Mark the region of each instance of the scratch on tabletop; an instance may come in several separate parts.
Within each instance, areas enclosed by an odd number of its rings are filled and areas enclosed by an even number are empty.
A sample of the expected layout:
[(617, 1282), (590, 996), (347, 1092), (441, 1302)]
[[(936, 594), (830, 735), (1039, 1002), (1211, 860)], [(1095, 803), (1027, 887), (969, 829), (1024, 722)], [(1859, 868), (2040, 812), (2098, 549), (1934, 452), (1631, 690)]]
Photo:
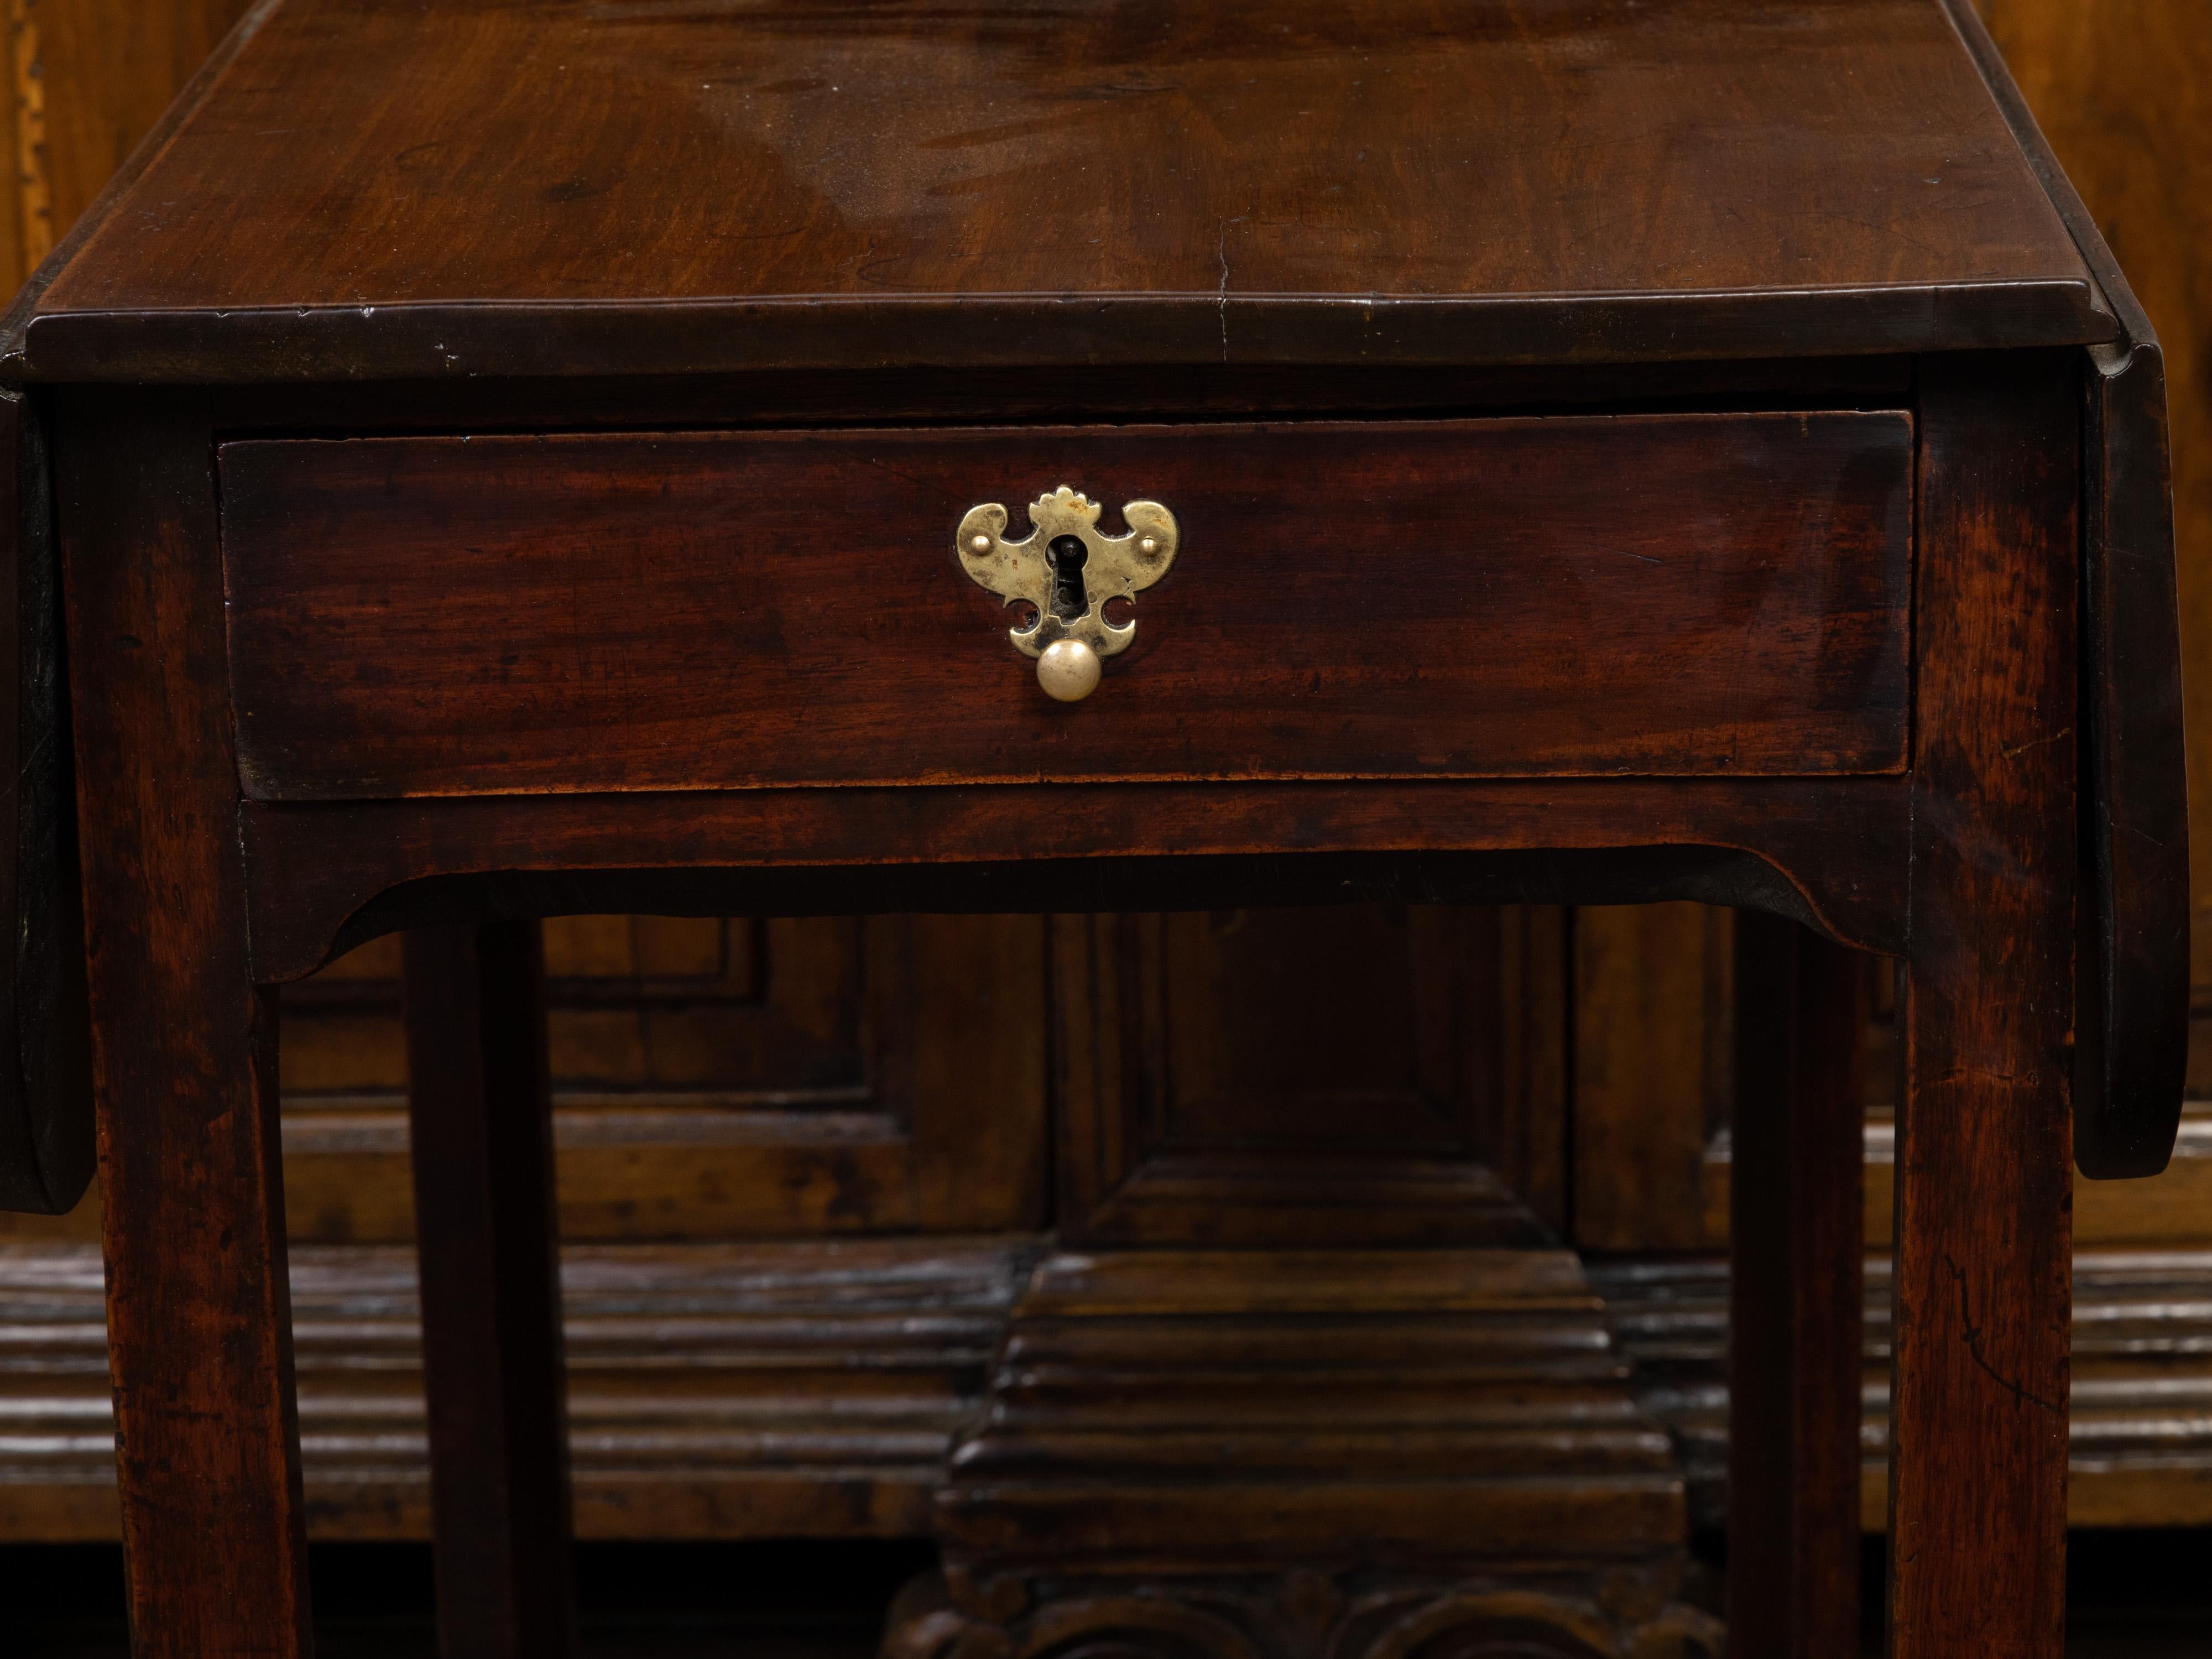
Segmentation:
[(2008, 760), (2016, 757), (2030, 750), (2060, 741), (2072, 735), (2074, 728), (2070, 726), (2053, 733), (2002, 748), (2001, 754)]
[(1220, 334), (1222, 362), (1227, 363), (1231, 356), (1226, 309), (1231, 271), (1226, 252), (1226, 231), (1230, 225), (1243, 223), (1249, 218), (1248, 215), (1218, 221), (1217, 256), (1219, 266), (1219, 279), (1217, 292), (1217, 305)]

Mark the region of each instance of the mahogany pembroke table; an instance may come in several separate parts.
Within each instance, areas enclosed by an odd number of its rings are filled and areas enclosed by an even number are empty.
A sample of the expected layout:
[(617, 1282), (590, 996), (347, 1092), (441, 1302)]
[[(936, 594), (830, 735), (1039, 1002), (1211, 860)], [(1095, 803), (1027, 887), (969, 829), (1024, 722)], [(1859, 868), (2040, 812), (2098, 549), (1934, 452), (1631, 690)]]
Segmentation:
[[(137, 1651), (184, 1659), (305, 1654), (311, 1644), (276, 1113), (276, 989), (375, 935), (404, 930), (445, 1651), (557, 1656), (574, 1643), (536, 917), (582, 912), (1106, 911), (1373, 896), (1464, 902), (1703, 900), (1744, 911), (1730, 1605), (1738, 1655), (1855, 1653), (1858, 1252), (1854, 952), (1902, 963), (1888, 1642), (1899, 1659), (2056, 1659), (2062, 1650), (2071, 1180), (2156, 1171), (2176, 1132), (2186, 1008), (2186, 840), (2162, 367), (2147, 322), (1963, 0), (1067, 0), (1067, 3), (264, 0), (17, 302), (0, 344), (15, 539), (12, 902), (0, 1157), (6, 1203), (65, 1209), (100, 1174), (125, 1544)], [(1570, 1617), (1528, 1591), (1506, 1648), (1401, 1626), (1357, 1656), (1689, 1652), (1695, 1638), (1622, 1592)], [(957, 1655), (1242, 1652), (1188, 1607), (1104, 1633), (1036, 1619), (1015, 1641), (987, 1583), (937, 1626)]]

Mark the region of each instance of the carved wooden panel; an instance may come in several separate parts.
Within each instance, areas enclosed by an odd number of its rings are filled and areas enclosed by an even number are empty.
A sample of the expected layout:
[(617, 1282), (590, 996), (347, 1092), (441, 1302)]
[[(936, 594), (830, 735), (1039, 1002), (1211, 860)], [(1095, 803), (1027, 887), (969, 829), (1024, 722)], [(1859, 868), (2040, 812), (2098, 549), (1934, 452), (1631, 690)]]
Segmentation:
[(914, 1592), (893, 1615), (884, 1659), (948, 1659), (977, 1652), (1285, 1659), (1632, 1655), (1709, 1659), (1721, 1650), (1717, 1623), (1675, 1603), (1687, 1561), (1684, 1488), (1672, 1443), (1637, 1406), (1580, 1261), (1565, 1250), (1111, 1249), (1054, 1254), (1039, 1264), (1012, 1309), (984, 1409), (959, 1437), (935, 1506), (944, 1597)]
[[(563, 1251), (575, 1525), (583, 1537), (722, 1538), (922, 1534), (953, 1435), (976, 1413), (1010, 1310), (1036, 1252), (1024, 1237), (937, 1236), (780, 1242), (573, 1245)], [(430, 1523), (415, 1255), (406, 1247), (303, 1245), (293, 1250), (290, 1272), (309, 1533), (319, 1539), (425, 1538)], [(0, 1541), (114, 1539), (119, 1524), (98, 1247), (0, 1243), (0, 1380), (11, 1426), (0, 1449)]]
[(1053, 942), (1060, 1234), (1080, 1243), (1353, 1244), (1534, 1242), (1559, 1222), (1564, 1146), (1564, 955), (1558, 911), (1370, 908), (1056, 918)]
[[(574, 917), (546, 923), (562, 1228), (567, 1239), (711, 1237), (1042, 1226), (1046, 1220), (1042, 925), (1036, 918), (944, 917), (775, 921)], [(401, 1241), (412, 1234), (395, 938), (369, 945), (284, 994), (282, 1044), (288, 1208), (294, 1237), (325, 1241)]]
[[(2069, 1516), (2073, 1527), (2212, 1526), (2212, 1249), (2163, 1245), (2155, 1249), (2078, 1250), (2075, 1260)], [(1726, 1261), (1709, 1256), (1618, 1258), (1591, 1266), (1591, 1278), (1606, 1301), (1615, 1340), (1635, 1367), (1638, 1401), (1668, 1425), (1683, 1456), (1693, 1515), (1701, 1526), (1717, 1525), (1723, 1516), (1728, 1423), (1726, 1354), (1729, 1285)], [(1865, 1265), (1862, 1525), (1871, 1533), (1886, 1528), (1892, 1263), (1887, 1249), (1868, 1255)]]

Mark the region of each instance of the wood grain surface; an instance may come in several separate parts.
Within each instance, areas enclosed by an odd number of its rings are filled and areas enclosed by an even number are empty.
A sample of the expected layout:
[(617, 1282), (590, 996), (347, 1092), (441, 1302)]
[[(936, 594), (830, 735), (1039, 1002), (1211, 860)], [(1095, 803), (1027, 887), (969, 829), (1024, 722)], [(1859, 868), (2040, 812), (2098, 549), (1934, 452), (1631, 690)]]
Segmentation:
[(1509, 988), (1499, 971), (1510, 950), (1561, 922), (1557, 912), (1429, 906), (1054, 917), (1052, 1004), (1059, 1237), (1082, 1246), (1534, 1244), (1552, 1237), (1538, 1207), (1556, 1217), (1564, 1101), (1533, 1080), (1547, 1066), (1564, 1069), (1564, 1052), (1516, 1073), (1508, 1065), (1526, 1047), (1564, 1049), (1557, 979)]
[(1680, 902), (1624, 906), (1579, 905), (1573, 913), (1573, 1237), (1580, 1247), (1595, 1251), (1695, 1249), (1708, 1243), (1698, 1215), (1707, 1146), (1729, 1103), (1726, 1000), (1732, 919), (1706, 906)]
[(40, 109), (38, 143), (24, 146), (24, 171), (38, 183), (23, 196), (25, 275), (94, 202), (137, 143), (246, 9), (246, 0), (164, 0), (150, 6), (141, 0), (27, 0), (19, 11), (15, 84), (20, 96), (36, 81)]
[(239, 0), (21, 0), (10, 9), (10, 81), (15, 96), (14, 119), (0, 127), (0, 151), (12, 164), (0, 180), (0, 286), (12, 288), (31, 274), (85, 210), (246, 9)]
[(1587, 8), (1541, 0), (1468, 9), (1419, 0), (1229, 7), (992, 5), (951, 15), (924, 0), (831, 9), (610, 10), (484, 1), (403, 14), (357, 0), (287, 0), (39, 301), (15, 374), (276, 379), (906, 362), (1558, 360), (2067, 342), (2105, 337), (2083, 268), (1935, 0)]
[(1578, 1261), (1569, 1253), (1534, 1250), (1151, 1249), (1054, 1254), (1040, 1264), (1015, 1310), (992, 1388), (993, 1407), (957, 1447), (939, 1503), (940, 1537), (982, 1577), (1050, 1564), (1067, 1571), (1106, 1562), (1177, 1575), (1313, 1561), (1393, 1565), (1517, 1557), (1627, 1561), (1680, 1547), (1681, 1492), (1668, 1451), (1626, 1392)]
[[(11, 944), (0, 964), (0, 1204), (14, 1211), (63, 1214), (78, 1203), (94, 1174), (94, 1139), (86, 1008), (85, 947), (62, 649), (61, 583), (54, 520), (46, 407), (38, 398), (10, 397), (0, 401), (0, 726), (6, 729), (5, 775), (14, 780), (9, 805), (0, 816), (0, 908)], [(0, 285), (14, 287), (51, 251), (57, 230), (74, 221), (236, 15), (233, 0), (179, 0), (179, 4), (134, 7), (111, 0), (23, 0), (10, 9), (8, 77), (13, 90), (12, 117), (0, 131)]]
[(2084, 1175), (2102, 1179), (2155, 1176), (2173, 1148), (2187, 1066), (2190, 1012), (2190, 860), (2181, 646), (2165, 350), (2094, 221), (2050, 151), (1975, 12), (1961, 0), (1950, 0), (1960, 27), (2115, 315), (2116, 337), (2087, 352), (2081, 552), (2081, 914), (2074, 1113), (2075, 1162)]
[(2063, 1624), (2075, 859), (2075, 639), (2081, 416), (2075, 364), (2031, 356), (2018, 362), (1932, 360), (1923, 374), (1913, 859), (1899, 1123), (1889, 1590), (1893, 1659), (1945, 1659), (1971, 1652), (2057, 1659)]
[(539, 927), (526, 921), (412, 931), (404, 938), (410, 1126), (441, 1653), (451, 1659), (573, 1659), (579, 1644), (573, 1560), (566, 1379), (547, 1045), (544, 952)]
[[(1224, 336), (1221, 337), (1221, 346), (1226, 353), (1230, 345), (1230, 326), (1233, 323), (1241, 323), (1245, 318), (1245, 310), (1243, 301), (1237, 301), (1230, 295), (1230, 255), (1234, 252), (1224, 240), (1217, 245), (1217, 252), (1221, 255), (1221, 283), (1217, 293), (1212, 298), (1212, 314), (1208, 314), (1203, 303), (1193, 308), (1188, 323), (1181, 319), (1176, 319), (1176, 325), (1196, 331), (1200, 322), (1218, 321)], [(400, 349), (404, 352), (413, 352), (416, 356), (409, 360), (422, 362), (434, 362), (434, 356), (429, 356), (429, 347), (425, 347), (425, 341), (429, 341), (429, 334), (423, 334), (421, 337), (409, 337), (400, 341)], [(1624, 343), (1628, 337), (1613, 337), (1595, 349), (1638, 349), (1633, 342)], [(295, 356), (284, 360), (289, 368), (295, 368), (307, 360), (307, 353), (303, 346), (295, 345)], [(283, 326), (283, 319), (249, 319), (246, 323), (241, 323), (241, 327), (261, 327), (265, 322), (275, 327)], [(1252, 313), (1263, 319), (1267, 315), (1267, 307), (1259, 301), (1252, 301)], [(440, 316), (426, 316), (422, 321), (428, 327), (438, 327), (446, 319)], [(1924, 1138), (1924, 1127), (1916, 1125), (1915, 1134), (1920, 1134), (1920, 1150), (1926, 1153), (1929, 1149), (1929, 1142)], [(1545, 15), (1540, 10), (1531, 14), (1531, 9), (1516, 9), (1516, 18), (1522, 18), (1526, 15)], [(1239, 349), (1243, 349), (1248, 338), (1244, 334), (1238, 334)], [(612, 825), (619, 817), (619, 814), (608, 814), (608, 825)], [(349, 315), (343, 319), (337, 319), (349, 327), (355, 325)], [(1907, 1232), (1911, 1232), (1911, 1217), (1907, 1217)], [(1886, 327), (1896, 327), (1896, 322), (1892, 318)], [(1562, 314), (1567, 314), (1574, 307), (1562, 307)], [(495, 344), (489, 347), (476, 347), (476, 349), (495, 349)], [(445, 349), (445, 342), (438, 343), (438, 349)], [(170, 358), (170, 368), (175, 368), (175, 358)], [(1577, 323), (1577, 327), (1589, 327), (1589, 323)], [(362, 323), (369, 323), (369, 319), (357, 319)], [(605, 824), (601, 826), (609, 834), (613, 834)], [(148, 361), (160, 361), (156, 356), (150, 356)], [(1741, 326), (1741, 315), (1736, 320), (1736, 325)], [(1907, 1146), (1907, 1153), (1914, 1150), (1911, 1146)], [(1885, 303), (1889, 303), (1889, 296), (1885, 295)], [(1589, 316), (1589, 312), (1583, 312), (1583, 316)], [(1812, 337), (1801, 337), (1801, 338), (1812, 338)], [(1858, 873), (1854, 868), (1854, 876)], [(102, 322), (100, 327), (106, 327)], [(468, 346), (461, 349), (469, 349)]]
[[(2203, 1403), (2212, 1395), (2212, 1250), (2161, 1243), (2131, 1250), (2082, 1249), (2075, 1258), (2068, 1514), (2072, 1528), (2202, 1528), (2212, 1524), (2212, 1425)], [(1641, 1397), (1668, 1425), (1685, 1463), (1694, 1525), (1719, 1527), (1727, 1512), (1729, 1269), (1716, 1256), (1642, 1255), (1594, 1260), (1590, 1276), (1607, 1302), (1614, 1335), (1638, 1370)], [(1861, 1528), (1879, 1534), (1886, 1527), (1893, 1264), (1887, 1249), (1864, 1258)]]
[(1407, 1653), (1719, 1653), (1717, 1622), (1674, 1602), (1687, 1563), (1680, 1493), (1670, 1449), (1635, 1403), (1576, 1257), (1548, 1249), (1175, 1249), (1060, 1251), (1042, 1261), (1013, 1310), (986, 1409), (957, 1445), (936, 1504), (946, 1605), (893, 1610), (885, 1651), (905, 1659), (946, 1659), (1004, 1635), (1012, 1650), (1169, 1654), (1214, 1659), (1306, 1651), (1381, 1659)]
[[(1044, 1241), (1024, 1231), (984, 1237), (944, 1233), (832, 1240), (570, 1246), (562, 1250), (574, 1492), (579, 1534), (596, 1538), (919, 1537), (929, 1531), (928, 1508), (954, 1434), (975, 1414), (1015, 1291)], [(416, 1261), (410, 1246), (307, 1246), (293, 1250), (291, 1284), (298, 1351), (308, 1532), (316, 1539), (426, 1540), (431, 1523)], [(96, 1247), (0, 1244), (0, 1360), (9, 1374), (15, 1425), (0, 1490), (0, 1541), (114, 1539), (118, 1529), (100, 1261)]]
[[(1018, 1285), (1046, 1236), (1023, 1232), (984, 1238), (943, 1234), (780, 1242), (572, 1245), (564, 1250), (574, 1494), (580, 1538), (921, 1536), (952, 1437), (975, 1417)], [(2161, 1244), (2077, 1257), (2069, 1517), (2075, 1527), (2212, 1525), (2212, 1250)], [(309, 1535), (317, 1539), (426, 1539), (430, 1534), (414, 1257), (406, 1247), (295, 1245), (290, 1255)], [(118, 1522), (101, 1266), (96, 1245), (0, 1243), (0, 1360), (14, 1381), (15, 1428), (0, 1459), (0, 1540), (114, 1540)], [(1707, 1255), (1604, 1255), (1589, 1270), (1621, 1357), (1637, 1368), (1638, 1393), (1677, 1441), (1697, 1527), (1725, 1521), (1727, 1263)], [(1863, 1526), (1885, 1525), (1891, 1265), (1886, 1249), (1866, 1261)]]
[[(1903, 765), (1911, 425), (1901, 414), (1827, 414), (1527, 421), (230, 443), (222, 450), (230, 640), (245, 788), (254, 799), (807, 784), (1543, 773), (1790, 774), (1894, 771)], [(1182, 542), (1173, 568), (1134, 600), (1135, 640), (1086, 702), (1054, 705), (1003, 635), (1018, 616), (958, 569), (951, 533), (972, 505), (1003, 501), (1025, 535), (1028, 502), (1060, 484), (1108, 503), (1158, 499), (1176, 515)]]
[[(2201, 830), (2192, 841), (2192, 954), (2199, 984), (2212, 981), (2212, 838), (2201, 832), (2212, 816), (2212, 677), (2200, 667), (2212, 658), (2212, 262), (2204, 252), (2212, 244), (2212, 35), (2199, 0), (1983, 0), (1989, 26), (2040, 126), (2126, 273), (2163, 344), (2171, 417), (2172, 487), (2181, 606), (2192, 817)], [(2192, 1085), (2201, 1095), (2212, 1075), (2200, 1066)]]
[(1856, 1659), (1859, 1648), (1862, 1238), (1861, 1146), (1867, 977), (1863, 959), (1779, 919), (1745, 912), (1735, 918), (1735, 1164), (1729, 1358), (1729, 1422), (1728, 1622), (1732, 1651), (1807, 1659)]
[(630, 892), (630, 908), (668, 914), (840, 914), (922, 908), (988, 911), (1072, 903), (1086, 911), (1139, 907), (1144, 889), (1170, 908), (1365, 897), (1474, 902), (1646, 902), (1662, 896), (1756, 905), (1794, 916), (1861, 949), (1900, 954), (1905, 937), (1893, 896), (1907, 879), (1908, 787), (1903, 779), (1425, 783), (1413, 790), (1365, 784), (799, 790), (453, 799), (244, 808), (239, 823), (250, 878), (258, 976), (275, 984), (305, 976), (344, 948), (432, 919), (605, 912), (610, 889)]
[(118, 1453), (133, 1628), (142, 1659), (304, 1659), (311, 1647), (278, 1140), (274, 996), (255, 988), (248, 965), (244, 872), (237, 854), (237, 787), (223, 680), (212, 458), (186, 407), (143, 396), (76, 406), (63, 418), (56, 449), (71, 668), (105, 695), (76, 702), (78, 777)]

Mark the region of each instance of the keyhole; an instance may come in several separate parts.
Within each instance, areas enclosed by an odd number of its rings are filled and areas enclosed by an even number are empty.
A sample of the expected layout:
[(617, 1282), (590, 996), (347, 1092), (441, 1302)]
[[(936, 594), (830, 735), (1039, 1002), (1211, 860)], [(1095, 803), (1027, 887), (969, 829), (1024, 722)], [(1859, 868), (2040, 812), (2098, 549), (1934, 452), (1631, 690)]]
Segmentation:
[(1088, 554), (1087, 545), (1077, 536), (1065, 535), (1052, 540), (1048, 548), (1048, 562), (1054, 575), (1054, 613), (1060, 621), (1072, 623), (1081, 620), (1089, 611), (1089, 601), (1082, 574)]

